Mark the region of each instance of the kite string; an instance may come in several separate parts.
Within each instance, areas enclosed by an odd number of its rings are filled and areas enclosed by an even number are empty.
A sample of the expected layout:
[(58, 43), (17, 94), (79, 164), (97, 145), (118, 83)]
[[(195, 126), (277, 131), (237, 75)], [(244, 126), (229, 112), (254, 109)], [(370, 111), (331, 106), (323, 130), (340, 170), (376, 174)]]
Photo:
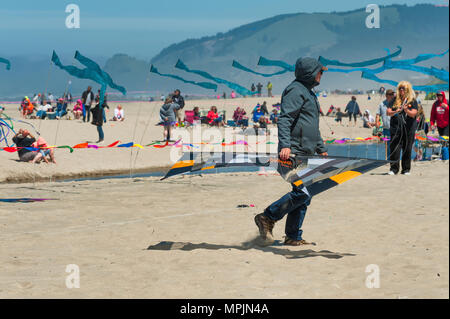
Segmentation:
[[(63, 107), (66, 100), (66, 96), (68, 91), (70, 79), (70, 75), (67, 76), (68, 80), (64, 91), (63, 98)], [(57, 142), (57, 138), (59, 130), (60, 123), (60, 119), (58, 119), (57, 127), (56, 129), (54, 141), (55, 146)], [(72, 58), (72, 66), (74, 66), (75, 62), (75, 58)], [(68, 112), (67, 109), (66, 107), (66, 112)]]
[[(145, 127), (139, 143), (141, 146), (143, 141), (143, 140), (146, 133), (149, 125), (150, 123), (150, 119), (154, 117), (153, 116), (157, 108), (157, 106), (155, 102), (155, 107), (151, 110), (148, 118), (147, 119), (146, 125)], [(134, 168), (136, 165), (137, 160), (140, 150), (140, 148), (138, 148), (136, 156), (135, 155)]]
[[(142, 109), (142, 103), (138, 103), (140, 104), (139, 106), (138, 113), (136, 119), (134, 128), (133, 133), (132, 143), (134, 143), (135, 135), (137, 129), (139, 117), (140, 117), (141, 107)], [(132, 171), (133, 167), (132, 166), (132, 162), (133, 148), (131, 148), (130, 153), (130, 178), (132, 178)]]

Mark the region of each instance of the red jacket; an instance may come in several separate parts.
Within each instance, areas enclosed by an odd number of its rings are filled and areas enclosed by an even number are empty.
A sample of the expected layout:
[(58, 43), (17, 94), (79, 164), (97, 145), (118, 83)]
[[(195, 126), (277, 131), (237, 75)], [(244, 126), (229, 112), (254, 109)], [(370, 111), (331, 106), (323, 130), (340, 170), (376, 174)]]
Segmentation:
[(444, 97), (442, 103), (438, 101), (435, 102), (432, 107), (431, 114), (430, 122), (433, 126), (436, 121), (437, 126), (440, 128), (444, 128), (449, 125), (449, 107), (444, 92), (440, 92), (442, 93)]
[(208, 112), (207, 117), (209, 120), (209, 122), (210, 124), (214, 122), (215, 119), (219, 117), (217, 113), (213, 113), (215, 112), (211, 110), (211, 111)]

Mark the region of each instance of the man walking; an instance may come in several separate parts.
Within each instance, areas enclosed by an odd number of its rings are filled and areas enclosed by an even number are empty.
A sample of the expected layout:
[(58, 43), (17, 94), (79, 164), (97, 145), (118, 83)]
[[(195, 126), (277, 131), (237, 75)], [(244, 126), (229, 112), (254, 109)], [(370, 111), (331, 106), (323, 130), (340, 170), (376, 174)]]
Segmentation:
[(349, 126), (351, 123), (352, 116), (353, 116), (355, 124), (356, 127), (357, 116), (361, 114), (359, 106), (357, 102), (356, 101), (356, 97), (352, 95), (351, 100), (347, 105), (345, 111), (345, 113), (347, 113), (349, 117)]
[(181, 114), (185, 104), (184, 99), (181, 95), (180, 93), (181, 93), (179, 89), (176, 89), (173, 94), (172, 99), (173, 103), (175, 103), (179, 105), (179, 108), (176, 109), (176, 115), (178, 122), (181, 126), (182, 123), (182, 119), (181, 118), (182, 114)]
[[(320, 105), (312, 88), (319, 85), (323, 71), (328, 69), (315, 59), (307, 57), (298, 59), (295, 68), (295, 80), (284, 90), (281, 100), (281, 113), (278, 120), (279, 152), (279, 159), (284, 162), (297, 156), (305, 156), (317, 154), (324, 156), (328, 155), (319, 130), (319, 113)], [(284, 244), (296, 246), (310, 244), (303, 239), (301, 229), (311, 197), (305, 187), (301, 185), (293, 185), (292, 191), (267, 207), (264, 212), (255, 216), (255, 222), (262, 238), (267, 244), (274, 242), (272, 231), (275, 223), (287, 214), (285, 230), (286, 236)]]
[(262, 89), (263, 86), (259, 81), (256, 87), (257, 87), (257, 93), (258, 97), (261, 97)]
[(268, 97), (273, 97), (272, 94), (272, 88), (273, 86), (271, 82), (269, 81), (267, 85)]
[(91, 121), (90, 120), (90, 111), (92, 103), (94, 100), (94, 95), (92, 91), (92, 87), (90, 86), (88, 86), (87, 90), (82, 93), (82, 102), (84, 107), (83, 118), (83, 122), (86, 122), (86, 116), (87, 118), (87, 122)]

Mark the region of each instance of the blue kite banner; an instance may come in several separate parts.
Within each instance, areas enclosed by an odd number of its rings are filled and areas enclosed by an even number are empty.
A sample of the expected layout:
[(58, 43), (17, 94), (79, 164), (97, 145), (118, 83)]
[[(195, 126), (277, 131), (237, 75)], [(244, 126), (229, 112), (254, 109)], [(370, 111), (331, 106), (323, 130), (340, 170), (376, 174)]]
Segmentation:
[(400, 46), (397, 46), (398, 50), (395, 52), (386, 56), (379, 58), (364, 61), (358, 62), (347, 63), (341, 62), (337, 60), (333, 60), (327, 59), (321, 56), (319, 58), (319, 62), (321, 62), (324, 66), (329, 65), (339, 66), (350, 67), (363, 67), (373, 65), (387, 60), (397, 56), (401, 53), (402, 49)]
[(285, 69), (281, 71), (273, 73), (267, 74), (265, 73), (261, 73), (250, 69), (244, 66), (235, 60), (234, 59), (231, 66), (241, 70), (258, 75), (266, 77), (270, 77), (278, 75), (283, 74), (289, 71), (290, 70)]
[(293, 65), (291, 65), (283, 61), (277, 60), (271, 60), (260, 56), (257, 65), (266, 66), (277, 66), (282, 68), (288, 71), (294, 72), (295, 70), (295, 66)]
[(175, 66), (175, 68), (181, 69), (187, 72), (196, 74), (220, 84), (223, 84), (230, 88), (234, 90), (241, 95), (245, 96), (254, 94), (257, 92), (252, 92), (249, 90), (235, 83), (219, 78), (215, 77), (204, 71), (198, 70), (191, 70), (180, 60), (178, 60)]
[(152, 65), (151, 64), (150, 72), (153, 73), (157, 74), (161, 76), (169, 77), (183, 82), (186, 83), (202, 87), (206, 89), (211, 89), (217, 91), (217, 85), (212, 83), (206, 82), (198, 82), (187, 80), (179, 76), (171, 74), (164, 74), (159, 72), (157, 68)]
[(10, 61), (4, 58), (1, 58), (0, 56), (0, 63), (2, 63), (6, 64), (6, 69), (9, 70), (10, 70), (11, 66), (11, 65)]
[(390, 61), (385, 61), (384, 67), (386, 70), (389, 69), (398, 69), (414, 71), (420, 73), (436, 77), (437, 79), (448, 82), (449, 80), (449, 72), (445, 70), (440, 70), (436, 68), (433, 67), (429, 68), (421, 66), (411, 65), (406, 64), (402, 63), (397, 63), (397, 61), (393, 61), (389, 60)]
[(96, 82), (102, 85), (105, 83), (102, 76), (97, 72), (87, 68), (83, 69), (80, 69), (74, 66), (66, 66), (62, 64), (58, 56), (54, 50), (53, 53), (51, 61), (57, 66), (71, 75), (78, 78), (83, 79), (88, 79)]
[(126, 89), (122, 86), (120, 86), (114, 83), (111, 77), (108, 73), (101, 69), (99, 65), (95, 62), (88, 58), (84, 56), (78, 51), (76, 51), (75, 56), (74, 58), (89, 69), (93, 70), (101, 75), (108, 86), (119, 91), (124, 95), (126, 95)]
[[(429, 92), (434, 92), (448, 90), (449, 86), (447, 82), (443, 84), (425, 85), (414, 85), (412, 89), (422, 91)], [(375, 81), (379, 83), (386, 83), (391, 85), (397, 88), (398, 82), (392, 80), (382, 79), (379, 78), (374, 74), (370, 72), (363, 72), (361, 76), (362, 78), (371, 80)]]
[(411, 59), (407, 59), (399, 60), (395, 61), (397, 65), (403, 64), (406, 65), (416, 64), (436, 57), (441, 57), (445, 55), (450, 51), (448, 50), (446, 50), (446, 51), (440, 54), (420, 54), (415, 58)]

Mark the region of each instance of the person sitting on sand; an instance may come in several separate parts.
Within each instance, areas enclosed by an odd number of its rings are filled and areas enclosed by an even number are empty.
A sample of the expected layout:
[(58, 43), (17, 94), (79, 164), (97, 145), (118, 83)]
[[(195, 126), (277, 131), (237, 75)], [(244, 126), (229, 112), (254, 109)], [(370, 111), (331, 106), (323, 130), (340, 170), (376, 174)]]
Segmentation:
[(263, 129), (267, 129), (267, 121), (265, 117), (263, 116), (261, 116), (258, 120), (259, 128)]
[(60, 119), (63, 116), (67, 114), (67, 101), (64, 100), (66, 99), (60, 98), (57, 103), (56, 108), (56, 119)]
[(34, 106), (31, 102), (29, 98), (26, 96), (22, 102), (21, 106), (22, 112), (23, 119), (24, 118), (28, 117), (27, 116), (32, 114), (34, 110)]
[(118, 105), (115, 110), (114, 113), (113, 121), (123, 121), (124, 119), (124, 111), (121, 105)]
[[(36, 142), (32, 143), (32, 147), (39, 148), (39, 152), (40, 154), (33, 159), (32, 163), (38, 163), (43, 160), (47, 163), (49, 163), (49, 160), (53, 163), (56, 164), (56, 162), (53, 148), (48, 148), (48, 143), (43, 139), (45, 138), (39, 137)], [(49, 159), (47, 159), (47, 155), (49, 158)]]
[(245, 117), (246, 113), (244, 109), (240, 107), (237, 107), (233, 114), (233, 117), (232, 117), (237, 126), (242, 125)]
[(366, 109), (363, 116), (363, 127), (366, 128), (371, 128), (375, 126), (376, 126), (375, 120), (368, 109)]
[(73, 112), (75, 119), (80, 119), (83, 113), (83, 109), (82, 100), (80, 99), (79, 98), (73, 108)]
[(207, 115), (207, 119), (208, 119), (210, 125), (215, 125), (222, 126), (224, 125), (223, 120), (223, 118), (218, 114), (217, 107), (213, 105)]
[(31, 147), (32, 147), (32, 145), (36, 140), (30, 133), (28, 130), (24, 129), (20, 129), (18, 132), (12, 139), (18, 149), (17, 151), (19, 156), (20, 161), (25, 162), (32, 162), (36, 157), (40, 155), (41, 154), (37, 151), (32, 151), (26, 148)]
[(253, 122), (258, 122), (259, 118), (262, 116), (264, 116), (264, 112), (259, 105), (259, 103), (255, 109), (254, 109), (252, 113), (253, 117), (252, 118)]
[(201, 115), (200, 110), (198, 106), (197, 106), (193, 108), (194, 115), (193, 116), (193, 120), (195, 121), (199, 121), (201, 119)]
[(277, 124), (279, 116), (278, 111), (278, 110), (274, 108), (270, 117), (270, 122), (271, 120), (272, 124)]
[(51, 105), (47, 102), (43, 104), (45, 105), (41, 105), (37, 108), (36, 117), (40, 119), (45, 119), (46, 115), (47, 117), (47, 112), (48, 112), (52, 109)]

